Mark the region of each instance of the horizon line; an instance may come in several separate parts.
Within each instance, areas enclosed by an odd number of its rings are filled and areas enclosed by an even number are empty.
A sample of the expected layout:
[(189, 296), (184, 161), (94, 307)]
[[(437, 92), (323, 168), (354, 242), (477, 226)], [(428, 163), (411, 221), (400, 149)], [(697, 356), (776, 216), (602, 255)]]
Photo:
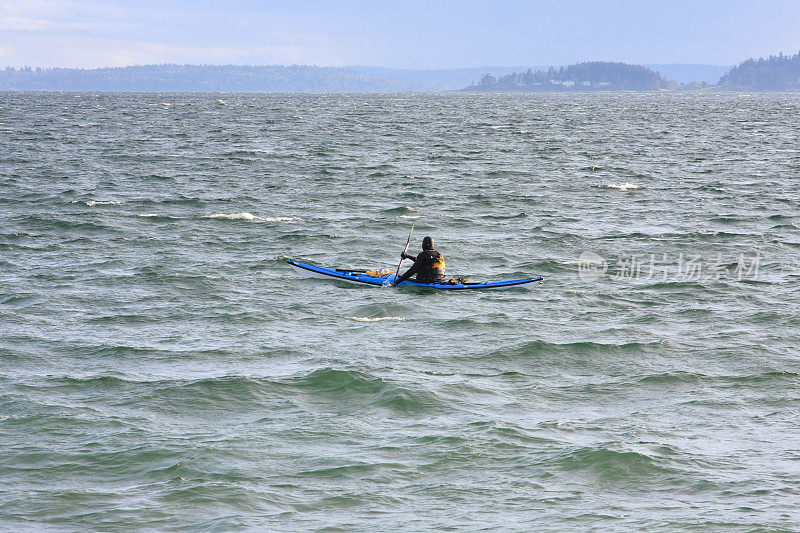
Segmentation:
[(9, 65), (2, 66), (0, 69), (29, 69), (52, 70), (56, 69), (71, 70), (92, 70), (115, 69), (158, 66), (188, 66), (211, 67), (303, 67), (331, 69), (365, 68), (404, 71), (429, 72), (455, 70), (472, 70), (488, 68), (499, 69), (553, 68), (584, 63), (597, 62), (623, 63), (630, 65), (653, 66), (690, 66), (731, 68), (736, 65), (731, 65), (708, 63), (639, 63), (622, 61), (600, 60), (587, 60), (564, 64), (528, 65), (491, 65), (425, 68), (392, 67), (373, 65), (324, 65), (296, 63), (288, 64), (214, 63), (177, 63), (173, 62), (99, 66), (92, 67), (70, 66), (39, 66), (27, 65), (16, 67)]

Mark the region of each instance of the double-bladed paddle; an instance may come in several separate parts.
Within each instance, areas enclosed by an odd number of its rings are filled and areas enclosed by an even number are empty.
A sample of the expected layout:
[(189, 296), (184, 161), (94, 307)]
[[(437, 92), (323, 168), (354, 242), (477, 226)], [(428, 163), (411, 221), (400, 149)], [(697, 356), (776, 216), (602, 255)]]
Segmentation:
[(395, 279), (396, 281), (399, 277), (399, 271), (401, 266), (404, 259), (402, 256), (407, 252), (410, 244), (410, 240), (412, 236), (414, 230), (414, 226), (412, 225), (411, 231), (410, 231), (407, 242), (403, 251), (401, 254), (401, 259), (398, 265), (397, 269), (395, 273)]

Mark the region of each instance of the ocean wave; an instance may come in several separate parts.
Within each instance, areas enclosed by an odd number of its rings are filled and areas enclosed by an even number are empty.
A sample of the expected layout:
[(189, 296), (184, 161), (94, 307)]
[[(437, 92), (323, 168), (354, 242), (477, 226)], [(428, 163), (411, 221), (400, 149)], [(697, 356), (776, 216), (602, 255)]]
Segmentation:
[(639, 342), (607, 343), (601, 343), (588, 341), (580, 342), (554, 343), (541, 340), (536, 340), (506, 349), (496, 350), (492, 355), (498, 357), (508, 358), (527, 357), (548, 354), (560, 354), (595, 355), (609, 353), (639, 353), (645, 349), (659, 347), (659, 342), (643, 343)]
[(557, 462), (561, 469), (567, 471), (592, 471), (608, 481), (617, 481), (629, 479), (640, 484), (643, 476), (650, 476), (662, 474), (675, 474), (674, 469), (662, 464), (664, 460), (634, 451), (619, 451), (600, 446), (601, 447), (582, 447), (564, 454)]
[(480, 218), (497, 220), (516, 219), (527, 218), (528, 215), (524, 212), (521, 211), (515, 214), (483, 214)]
[(730, 385), (737, 388), (743, 384), (750, 384), (754, 385), (772, 382), (784, 382), (790, 385), (795, 386), (800, 380), (800, 373), (793, 370), (772, 370), (764, 372), (742, 375), (730, 375), (716, 376), (709, 378), (709, 381), (722, 382)]
[(340, 401), (346, 400), (348, 404), (361, 403), (367, 406), (385, 408), (401, 412), (422, 414), (438, 407), (441, 402), (431, 393), (410, 389), (406, 386), (392, 383), (355, 370), (337, 370), (329, 367), (313, 371), (309, 374), (282, 382), (297, 392), (302, 392), (306, 401), (316, 398), (329, 406), (330, 396), (334, 396)]
[(118, 227), (110, 223), (105, 223), (84, 217), (78, 218), (74, 216), (65, 216), (62, 218), (56, 218), (62, 215), (41, 212), (21, 217), (19, 218), (31, 227), (39, 231), (50, 229), (69, 230), (82, 230), (85, 232), (118, 232)]
[(233, 375), (226, 375), (196, 379), (166, 379), (124, 375), (96, 375), (51, 377), (41, 384), (20, 385), (22, 391), (47, 389), (80, 394), (105, 394), (119, 397), (121, 403), (159, 411), (184, 412), (189, 409), (195, 412), (246, 408), (251, 410), (254, 405), (273, 405), (276, 399), (329, 409), (336, 405), (347, 405), (355, 409), (380, 408), (407, 413), (424, 413), (441, 406), (441, 401), (432, 393), (385, 380), (356, 370), (343, 370), (326, 367), (302, 375), (277, 378)]
[(404, 206), (395, 207), (383, 209), (382, 212), (386, 214), (396, 214), (400, 215), (412, 212), (417, 210), (412, 207), (404, 205)]
[(402, 463), (354, 463), (336, 466), (325, 466), (318, 468), (300, 471), (294, 474), (299, 477), (311, 477), (334, 478), (340, 479), (350, 477), (362, 478), (364, 476), (383, 469), (395, 470), (405, 468)]
[(723, 213), (708, 219), (708, 221), (726, 224), (737, 224), (749, 220), (749, 217), (739, 215), (730, 213)]
[(768, 217), (767, 216), (767, 220), (774, 221), (788, 222), (792, 222), (796, 216), (793, 215), (775, 214)]
[(683, 371), (676, 371), (672, 372), (663, 372), (649, 375), (639, 378), (639, 384), (664, 385), (674, 386), (672, 385), (687, 384), (696, 385), (702, 382), (707, 376), (702, 374)]
[(200, 218), (228, 220), (238, 220), (258, 222), (293, 222), (302, 220), (298, 217), (288, 217), (284, 216), (276, 217), (261, 217), (248, 212), (241, 212), (239, 213), (233, 213), (229, 214), (223, 213), (217, 213), (209, 215), (204, 215)]

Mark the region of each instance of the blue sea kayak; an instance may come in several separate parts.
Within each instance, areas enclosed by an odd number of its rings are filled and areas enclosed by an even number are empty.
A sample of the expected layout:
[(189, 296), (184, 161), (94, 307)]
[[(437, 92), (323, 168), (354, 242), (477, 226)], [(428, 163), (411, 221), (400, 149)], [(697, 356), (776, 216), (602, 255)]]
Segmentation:
[[(352, 283), (376, 286), (390, 285), (396, 277), (396, 273), (384, 270), (375, 270), (365, 271), (327, 268), (304, 263), (288, 259), (287, 263), (297, 272), (304, 277), (328, 279), (334, 279)], [(411, 280), (406, 280), (400, 283), (398, 287), (412, 286), (444, 290), (489, 289), (506, 289), (514, 287), (532, 287), (540, 283), (543, 277), (479, 282), (472, 282), (461, 280), (452, 280), (430, 283), (422, 283)]]

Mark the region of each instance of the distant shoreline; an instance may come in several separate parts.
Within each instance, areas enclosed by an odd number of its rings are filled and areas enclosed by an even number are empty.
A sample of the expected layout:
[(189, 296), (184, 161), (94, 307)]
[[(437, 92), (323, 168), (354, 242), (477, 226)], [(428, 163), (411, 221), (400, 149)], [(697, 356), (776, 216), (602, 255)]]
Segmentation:
[[(540, 66), (524, 67), (485, 67), (421, 70), (355, 66), (345, 67), (287, 66), (277, 65), (257, 66), (235, 65), (183, 65), (166, 64), (90, 69), (62, 68), (44, 68), (0, 69), (0, 90), (172, 92), (269, 92), (292, 93), (401, 93), (458, 91), (478, 81), (486, 74), (499, 77), (530, 68), (539, 70), (549, 68)], [(673, 65), (652, 65), (651, 67), (667, 71), (669, 79), (716, 81), (729, 67), (710, 65), (677, 64)]]
[[(0, 68), (0, 91), (179, 93), (383, 94), (466, 92), (555, 93), (678, 91), (683, 92), (800, 92), (800, 53), (790, 56), (781, 54), (764, 59), (749, 59), (734, 67), (702, 64), (659, 64), (637, 65), (597, 61), (574, 64), (566, 67), (477, 67), (423, 70), (359, 66), (335, 67), (267, 65), (263, 66), (233, 65), (146, 65), (89, 69), (69, 68)], [(484, 83), (487, 79), (497, 84)]]
[(457, 95), (466, 97), (470, 96), (533, 95), (601, 95), (626, 94), (657, 95), (680, 94), (777, 94), (800, 94), (800, 89), (779, 91), (771, 90), (741, 89), (730, 89), (719, 87), (711, 87), (704, 89), (662, 89), (651, 91), (612, 90), (538, 91), (470, 91), (458, 90), (436, 91), (376, 91), (364, 92), (342, 91), (238, 91), (176, 91), (101, 89), (85, 89), (75, 90), (53, 89), (0, 89), (0, 94), (27, 94), (44, 93), (48, 94), (59, 93), (80, 95), (103, 94), (206, 94), (210, 95), (253, 94), (296, 96), (354, 95), (386, 96), (397, 95)]

